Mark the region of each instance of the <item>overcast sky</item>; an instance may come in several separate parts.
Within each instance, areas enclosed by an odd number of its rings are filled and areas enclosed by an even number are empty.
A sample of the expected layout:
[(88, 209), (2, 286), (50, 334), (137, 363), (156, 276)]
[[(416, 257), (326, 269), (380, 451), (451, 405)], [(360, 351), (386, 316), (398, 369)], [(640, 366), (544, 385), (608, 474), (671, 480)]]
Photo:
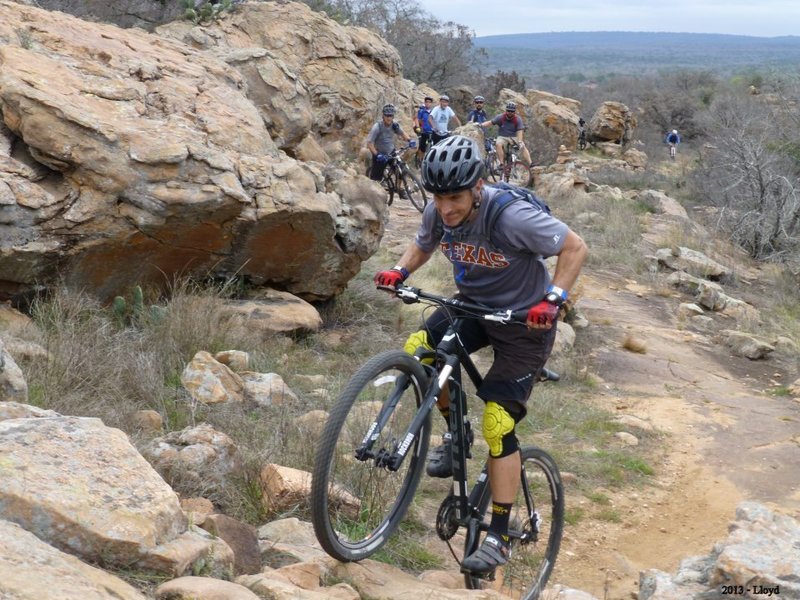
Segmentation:
[(521, 0), (503, 0), (496, 2), (489, 0), (420, 0), (425, 10), (441, 20), (463, 24), (474, 30), (478, 36), (517, 33), (580, 31), (644, 31), (718, 33), (763, 36), (800, 35), (800, 0)]

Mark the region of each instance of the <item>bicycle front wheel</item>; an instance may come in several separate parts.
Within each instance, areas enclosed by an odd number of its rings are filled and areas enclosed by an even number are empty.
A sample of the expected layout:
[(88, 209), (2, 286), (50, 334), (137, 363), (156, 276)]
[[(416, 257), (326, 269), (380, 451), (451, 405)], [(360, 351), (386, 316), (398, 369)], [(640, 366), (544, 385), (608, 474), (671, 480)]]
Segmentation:
[(399, 181), (401, 188), (405, 193), (407, 197), (415, 208), (422, 213), (427, 203), (427, 196), (420, 179), (414, 174), (406, 170), (399, 175)]
[(522, 187), (527, 187), (531, 184), (532, 174), (530, 168), (520, 161), (515, 161), (511, 167), (507, 181), (512, 184)]
[[(312, 475), (311, 496), (312, 523), (319, 542), (329, 555), (341, 561), (357, 561), (369, 557), (382, 547), (403, 518), (416, 491), (423, 469), (429, 441), (430, 418), (426, 419), (418, 435), (412, 440), (405, 439), (407, 429), (421, 405), (427, 385), (427, 375), (421, 364), (402, 350), (392, 350), (377, 355), (364, 364), (351, 378), (331, 412), (320, 439)], [(400, 468), (393, 471), (379, 464), (383, 458), (395, 452), (402, 445), (406, 445), (408, 449)]]
[[(526, 447), (521, 450), (522, 465), (521, 484), (514, 502), (509, 532), (512, 547), (509, 562), (487, 578), (465, 573), (465, 582), (468, 589), (494, 589), (519, 600), (536, 600), (542, 593), (553, 569), (560, 545), (563, 532), (565, 507), (562, 481), (555, 461), (544, 451), (535, 447)], [(477, 532), (466, 536), (465, 557), (479, 548), (481, 539)]]
[(496, 154), (492, 153), (485, 159), (485, 163), (486, 175), (489, 180), (493, 182), (497, 181), (502, 172), (501, 164), (497, 158)]

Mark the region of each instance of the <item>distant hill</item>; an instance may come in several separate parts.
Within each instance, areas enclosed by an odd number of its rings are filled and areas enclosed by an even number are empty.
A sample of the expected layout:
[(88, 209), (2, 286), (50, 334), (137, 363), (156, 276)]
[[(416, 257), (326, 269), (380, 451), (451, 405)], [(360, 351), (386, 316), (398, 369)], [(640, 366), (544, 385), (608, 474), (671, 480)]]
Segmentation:
[(762, 37), (716, 34), (648, 32), (600, 32), (533, 33), (486, 36), (476, 38), (475, 44), (487, 52), (489, 70), (516, 70), (523, 75), (538, 77), (544, 74), (557, 77), (582, 75), (588, 77), (606, 74), (633, 74), (669, 69), (705, 69), (725, 73), (769, 69), (796, 69), (800, 61), (800, 36)]

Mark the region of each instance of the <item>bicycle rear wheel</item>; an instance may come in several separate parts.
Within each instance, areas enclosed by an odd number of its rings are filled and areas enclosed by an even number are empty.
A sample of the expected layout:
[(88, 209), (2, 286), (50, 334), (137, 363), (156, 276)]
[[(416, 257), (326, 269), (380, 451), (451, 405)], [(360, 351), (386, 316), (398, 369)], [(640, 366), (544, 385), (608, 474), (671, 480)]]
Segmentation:
[[(325, 551), (334, 558), (345, 562), (363, 560), (380, 549), (403, 518), (415, 493), (423, 469), (429, 441), (430, 417), (425, 421), (420, 433), (413, 441), (405, 440), (404, 436), (422, 401), (427, 384), (427, 374), (419, 362), (402, 350), (392, 350), (380, 354), (367, 361), (351, 378), (331, 412), (321, 436), (315, 459), (311, 489), (312, 521), (317, 538)], [(402, 444), (410, 444), (402, 466), (395, 472), (376, 464), (376, 459), (394, 452)], [(355, 452), (368, 441), (372, 439), (371, 456), (358, 458)], [(373, 426), (382, 410), (387, 422), (376, 432)]]
[(399, 184), (414, 207), (421, 213), (427, 204), (427, 196), (420, 180), (416, 175), (405, 169), (399, 176)]
[[(514, 502), (509, 534), (512, 539), (512, 552), (508, 563), (486, 578), (465, 573), (465, 581), (467, 589), (494, 589), (518, 600), (536, 600), (543, 591), (554, 566), (560, 546), (564, 523), (564, 495), (560, 474), (554, 460), (543, 450), (530, 446), (521, 449), (522, 464), (521, 485)], [(479, 547), (481, 539), (476, 530), (466, 538), (464, 555), (468, 556)]]

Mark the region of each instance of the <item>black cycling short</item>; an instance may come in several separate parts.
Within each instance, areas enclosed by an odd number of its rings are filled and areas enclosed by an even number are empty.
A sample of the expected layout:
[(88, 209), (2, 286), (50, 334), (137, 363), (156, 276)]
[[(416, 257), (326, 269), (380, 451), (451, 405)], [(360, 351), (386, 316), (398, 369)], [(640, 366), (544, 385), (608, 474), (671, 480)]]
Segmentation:
[(383, 178), (383, 173), (386, 167), (387, 162), (378, 162), (373, 155), (372, 162), (370, 168), (369, 174), (369, 178), (375, 181), (379, 181), (380, 182)]
[(432, 132), (431, 134), (432, 138), (432, 144), (434, 145), (441, 141), (445, 139), (449, 136), (449, 133), (443, 135), (436, 132)]
[(422, 132), (419, 136), (419, 149), (423, 155), (427, 149), (428, 145), (433, 143), (432, 140), (432, 132)]
[[(556, 323), (548, 330), (529, 329), (521, 325), (508, 325), (476, 319), (466, 319), (462, 324), (459, 334), (468, 354), (487, 346), (492, 346), (494, 353), (494, 361), (478, 391), (478, 396), (485, 401), (494, 401), (521, 418), (527, 413), (526, 403), (533, 387), (552, 350), (557, 330)], [(446, 315), (453, 310), (440, 307), (424, 322), (434, 348), (444, 335), (450, 323)]]

